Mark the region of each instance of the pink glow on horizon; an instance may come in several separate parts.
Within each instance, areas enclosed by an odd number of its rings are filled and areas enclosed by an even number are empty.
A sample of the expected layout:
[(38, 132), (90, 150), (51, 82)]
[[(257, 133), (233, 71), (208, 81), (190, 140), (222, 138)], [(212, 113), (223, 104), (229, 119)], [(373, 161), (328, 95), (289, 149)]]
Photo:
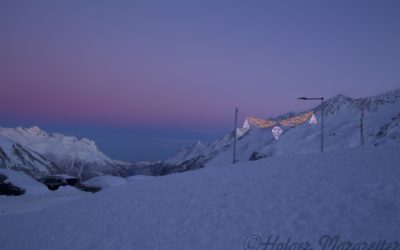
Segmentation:
[(176, 125), (183, 124), (222, 125), (231, 126), (235, 106), (247, 114), (265, 118), (291, 111), (302, 111), (317, 104), (308, 102), (297, 102), (296, 97), (305, 95), (330, 97), (340, 93), (355, 97), (372, 95), (399, 87), (400, 49), (398, 3), (347, 4), (345, 9), (340, 3), (317, 3), (311, 6), (295, 2), (289, 6), (278, 2), (208, 3), (194, 3), (160, 2), (155, 5), (135, 1), (124, 5), (115, 3), (58, 3), (50, 1), (43, 6), (28, 0), (24, 4), (12, 2), (0, 4), (0, 27), (2, 38), (0, 42), (0, 115), (3, 119), (10, 117), (22, 120), (28, 117), (52, 121), (86, 121), (107, 123)]

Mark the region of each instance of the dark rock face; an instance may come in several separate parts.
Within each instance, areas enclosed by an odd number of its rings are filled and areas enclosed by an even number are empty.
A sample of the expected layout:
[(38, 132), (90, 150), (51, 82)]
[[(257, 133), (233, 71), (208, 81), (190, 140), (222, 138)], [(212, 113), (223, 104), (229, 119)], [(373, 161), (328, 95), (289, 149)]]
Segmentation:
[(123, 177), (125, 176), (129, 176), (128, 172), (129, 166), (124, 165), (112, 162), (99, 163), (93, 162), (91, 163), (83, 162), (76, 160), (73, 161), (67, 160), (65, 161), (58, 161), (57, 164), (59, 170), (55, 172), (52, 172), (52, 174), (65, 174), (76, 177), (82, 180), (87, 180), (98, 176), (107, 175), (119, 176)]
[(10, 161), (9, 157), (7, 155), (0, 146), (0, 166), (5, 166), (7, 161), (9, 163)]
[(0, 174), (0, 183), (3, 183), (7, 178), (8, 177), (2, 174)]
[(0, 168), (5, 168), (12, 169), (18, 171), (22, 171), (34, 178), (39, 178), (59, 171), (59, 167), (52, 162), (47, 160), (41, 155), (36, 152), (24, 147), (20, 144), (16, 143), (10, 141), (8, 146), (11, 149), (7, 150), (7, 147), (0, 147)]
[(206, 158), (203, 156), (198, 156), (198, 157), (188, 160), (178, 164), (173, 164), (161, 162), (157, 162), (143, 166), (135, 166), (130, 169), (128, 176), (140, 175), (157, 176), (164, 176), (170, 174), (183, 172), (193, 170), (199, 169), (204, 167), (204, 164), (211, 158)]
[(77, 178), (73, 178), (75, 177), (67, 178), (62, 176), (58, 176), (57, 175), (53, 176), (49, 176), (39, 179), (39, 181), (47, 186), (49, 190), (53, 191), (58, 190), (59, 187), (68, 185), (76, 188), (82, 191), (89, 192), (93, 192), (91, 193), (97, 192), (101, 190), (101, 188), (96, 186), (90, 186), (82, 184), (80, 180)]
[(15, 186), (10, 183), (0, 183), (0, 195), (15, 196), (17, 196), (21, 195), (25, 193), (25, 190), (16, 186)]
[(93, 193), (97, 192), (101, 190), (101, 187), (94, 186), (90, 186), (81, 184), (79, 187), (76, 187), (80, 190), (85, 192), (89, 192)]
[(48, 189), (53, 191), (58, 189), (61, 186), (65, 186), (66, 184), (63, 178), (62, 177), (54, 176), (49, 176), (39, 179), (38, 181), (42, 183), (48, 187)]
[[(380, 126), (379, 132), (375, 135), (379, 138), (381, 138), (387, 136), (388, 132), (388, 130), (392, 127), (399, 126), (400, 122), (400, 113), (399, 113), (393, 117), (392, 118), (390, 122), (385, 124), (381, 127)], [(396, 137), (395, 137), (391, 139), (396, 139)]]
[(6, 183), (7, 176), (0, 174), (0, 195), (15, 196), (21, 195), (25, 193), (25, 190), (14, 185), (10, 183)]
[(203, 168), (206, 161), (208, 160), (201, 156), (194, 158), (186, 161), (178, 165), (165, 164), (161, 164), (157, 170), (155, 171), (155, 175), (162, 176), (174, 173), (178, 173)]

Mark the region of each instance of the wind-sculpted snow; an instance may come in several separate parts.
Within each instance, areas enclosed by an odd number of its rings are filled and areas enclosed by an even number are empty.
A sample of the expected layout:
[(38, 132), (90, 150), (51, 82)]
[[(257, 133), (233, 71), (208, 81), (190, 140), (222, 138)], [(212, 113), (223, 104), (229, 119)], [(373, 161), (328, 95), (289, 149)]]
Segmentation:
[(125, 178), (114, 176), (100, 176), (92, 178), (85, 182), (86, 185), (87, 183), (90, 187), (91, 186), (101, 187), (102, 190), (113, 187), (120, 186), (124, 184), (126, 184), (127, 180)]
[(280, 236), (278, 245), (290, 238), (291, 242), (308, 242), (314, 250), (339, 250), (332, 245), (322, 248), (319, 240), (325, 235), (340, 237), (340, 242), (400, 242), (400, 192), (399, 143), (377, 146), (370, 145), (349, 149), (332, 150), (325, 153), (290, 154), (249, 162), (240, 162), (236, 164), (223, 164), (194, 171), (160, 177), (130, 177), (128, 183), (77, 199), (68, 200), (68, 196), (61, 196), (63, 203), (52, 203), (47, 197), (39, 196), (34, 200), (36, 205), (38, 200), (49, 205), (39, 210), (33, 206), (31, 213), (27, 211), (31, 203), (23, 197), (0, 197), (2, 207), (11, 208), (15, 203), (26, 204), (20, 213), (0, 214), (0, 240), (2, 249), (167, 249), (258, 249), (279, 250), (278, 246), (267, 245), (269, 236), (273, 239)]

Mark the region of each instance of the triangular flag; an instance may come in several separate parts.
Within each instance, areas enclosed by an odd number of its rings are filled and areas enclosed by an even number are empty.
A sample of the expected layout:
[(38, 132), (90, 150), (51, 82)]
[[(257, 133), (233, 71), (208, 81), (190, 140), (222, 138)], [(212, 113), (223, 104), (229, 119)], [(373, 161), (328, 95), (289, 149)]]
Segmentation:
[(312, 116), (309, 121), (309, 124), (313, 125), (317, 124), (317, 121), (314, 113), (313, 112)]
[(243, 128), (247, 129), (251, 128), (250, 127), (248, 120), (246, 119), (243, 125)]

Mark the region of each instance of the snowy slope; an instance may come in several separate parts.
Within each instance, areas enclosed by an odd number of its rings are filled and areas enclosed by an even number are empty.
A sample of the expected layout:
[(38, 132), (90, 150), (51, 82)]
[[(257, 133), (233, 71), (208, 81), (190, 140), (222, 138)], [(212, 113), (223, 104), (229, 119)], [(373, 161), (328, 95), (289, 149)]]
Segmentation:
[[(324, 102), (325, 117), (324, 134), (324, 147), (326, 151), (341, 149), (347, 149), (360, 146), (360, 126), (361, 108), (364, 109), (364, 136), (366, 145), (386, 144), (393, 141), (400, 144), (400, 89), (399, 89), (373, 97), (354, 99), (341, 95), (336, 96)], [(321, 109), (319, 104), (317, 107), (311, 110), (315, 113), (318, 124), (313, 126), (307, 122), (295, 127), (282, 127), (283, 132), (279, 140), (275, 140), (271, 132), (271, 128), (265, 129), (251, 127), (249, 131), (239, 138), (237, 145), (237, 160), (241, 161), (294, 153), (308, 153), (320, 151)], [(182, 149), (164, 163), (164, 172), (180, 172), (176, 170), (196, 169), (208, 165), (225, 164), (232, 161), (232, 152), (233, 133), (218, 141), (207, 145), (197, 143), (196, 145)]]
[(8, 178), (5, 181), (5, 183), (10, 183), (16, 186), (25, 190), (25, 194), (23, 195), (40, 194), (50, 192), (48, 188), (43, 184), (37, 181), (30, 176), (26, 174), (21, 171), (17, 171), (8, 169), (0, 169), (0, 173)]
[[(8, 169), (0, 169), (0, 174), (7, 177), (4, 183), (10, 183), (15, 186), (21, 188), (26, 192), (22, 195), (17, 197), (7, 196), (0, 196), (0, 214), (3, 215), (17, 214), (35, 211), (57, 204), (64, 204), (72, 200), (86, 197), (89, 193), (80, 191), (70, 186), (61, 187), (56, 191), (51, 191), (43, 184), (37, 181), (30, 176), (20, 171), (16, 171)], [(2, 245), (1, 249), (4, 249)]]
[(91, 177), (106, 174), (120, 175), (126, 171), (125, 169), (129, 164), (122, 162), (113, 160), (108, 157), (98, 149), (94, 141), (89, 140), (85, 138), (79, 140), (75, 137), (66, 136), (61, 134), (48, 134), (37, 127), (25, 128), (17, 127), (19, 128), (0, 128), (0, 134), (18, 143), (39, 153), (48, 159), (56, 163), (62, 169), (62, 173), (64, 173), (80, 177), (85, 179)]
[(44, 157), (36, 152), (0, 134), (0, 168), (17, 170), (22, 171), (35, 178), (42, 177), (58, 171), (58, 167), (53, 163), (49, 161)]
[[(308, 241), (314, 249), (320, 249), (319, 240), (322, 235), (339, 235), (342, 241), (366, 241), (370, 243), (380, 240), (399, 241), (400, 229), (400, 189), (399, 144), (391, 142), (384, 145), (359, 147), (346, 150), (335, 149), (325, 153), (289, 154), (251, 162), (245, 161), (233, 165), (227, 164), (161, 177), (131, 177), (126, 184), (75, 200), (59, 205), (55, 204), (42, 210), (16, 214), (0, 214), (0, 240), (2, 249), (222, 249), (257, 249), (243, 247), (247, 239), (252, 239), (250, 246), (258, 246), (257, 238), (266, 243), (269, 235), (280, 236), (280, 241), (285, 242), (289, 237), (292, 241), (301, 242)], [(0, 198), (2, 206), (9, 207), (24, 198), (16, 199)]]

